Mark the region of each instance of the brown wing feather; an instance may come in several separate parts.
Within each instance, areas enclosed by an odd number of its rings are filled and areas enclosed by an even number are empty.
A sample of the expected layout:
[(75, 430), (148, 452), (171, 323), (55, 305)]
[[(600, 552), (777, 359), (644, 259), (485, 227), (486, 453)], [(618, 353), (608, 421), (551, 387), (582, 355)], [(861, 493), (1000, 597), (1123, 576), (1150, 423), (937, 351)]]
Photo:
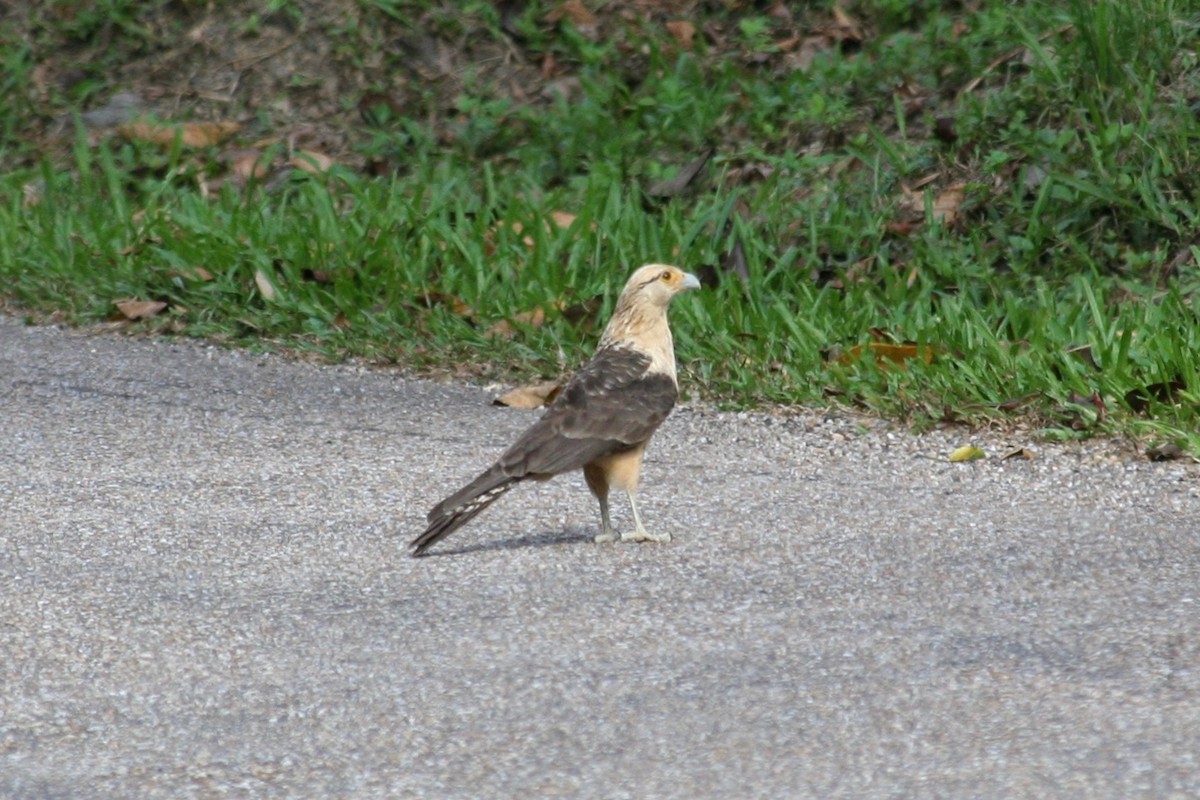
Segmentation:
[(672, 376), (647, 372), (651, 362), (649, 356), (629, 348), (614, 346), (601, 349), (570, 381), (550, 408), (485, 473), (435, 506), (428, 516), (428, 528), (412, 542), (415, 556), (471, 519), (518, 481), (530, 478), (543, 479), (581, 467), (604, 455), (625, 450), (647, 440), (673, 409), (679, 391)]
[(609, 347), (598, 352), (588, 364), (573, 377), (550, 408), (498, 461), (506, 475), (547, 477), (581, 467), (602, 455), (626, 449), (647, 440), (670, 413), (678, 396), (677, 385), (669, 376), (647, 372), (650, 357), (629, 348)]

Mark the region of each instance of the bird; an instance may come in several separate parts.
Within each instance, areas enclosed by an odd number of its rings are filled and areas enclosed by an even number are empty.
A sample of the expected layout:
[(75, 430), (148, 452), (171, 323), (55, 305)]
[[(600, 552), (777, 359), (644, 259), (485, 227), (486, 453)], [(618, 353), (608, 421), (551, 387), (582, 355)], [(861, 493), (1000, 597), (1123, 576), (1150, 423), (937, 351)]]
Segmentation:
[[(672, 265), (648, 264), (634, 271), (624, 287), (591, 359), (570, 379), (545, 412), (481, 475), (437, 504), (427, 515), (427, 528), (411, 542), (412, 555), (419, 558), (432, 545), (462, 527), (516, 485), (527, 480), (544, 481), (565, 472), (582, 469), (586, 484), (599, 503), (601, 530), (593, 539), (599, 544), (619, 541), (668, 542), (671, 535), (646, 531), (638, 509), (637, 493), (643, 459), (651, 436), (671, 412), (679, 395), (673, 341), (667, 317), (668, 306), (676, 294), (701, 287), (698, 278)], [(625, 490), (633, 513), (634, 530), (620, 535), (613, 529), (609, 508), (609, 491), (615, 487)]]

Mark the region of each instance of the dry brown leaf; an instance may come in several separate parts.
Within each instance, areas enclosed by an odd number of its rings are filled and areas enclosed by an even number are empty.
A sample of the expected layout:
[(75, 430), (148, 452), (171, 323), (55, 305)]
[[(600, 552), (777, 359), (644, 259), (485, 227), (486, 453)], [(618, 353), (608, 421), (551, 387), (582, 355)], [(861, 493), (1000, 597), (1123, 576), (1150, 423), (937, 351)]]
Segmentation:
[(162, 301), (130, 299), (114, 300), (114, 304), (125, 319), (132, 320), (143, 319), (153, 317), (160, 313), (167, 308), (167, 303)]
[(876, 366), (883, 368), (887, 368), (892, 365), (898, 365), (915, 358), (926, 364), (932, 363), (934, 356), (934, 349), (930, 346), (911, 344), (897, 344), (879, 341), (856, 345), (837, 358), (837, 362), (841, 364), (855, 364), (861, 362), (865, 355), (869, 354), (873, 355)]
[(865, 39), (863, 27), (858, 21), (843, 10), (840, 6), (835, 4), (832, 10), (834, 18), (832, 25), (826, 27), (829, 33), (834, 36), (839, 43), (848, 42), (861, 42)]
[[(922, 223), (925, 212), (925, 193), (921, 190), (939, 176), (935, 175), (926, 176), (910, 186), (901, 186), (900, 209), (914, 218), (892, 224), (889, 230), (900, 235), (906, 235), (911, 232), (912, 228)], [(947, 187), (934, 197), (931, 204), (931, 214), (933, 219), (942, 222), (949, 227), (958, 221), (961, 206), (966, 196), (965, 183), (957, 182)]]
[(303, 149), (299, 149), (289, 162), (294, 167), (306, 172), (315, 174), (327, 172), (335, 163), (333, 158), (320, 152)]
[(1028, 460), (1032, 460), (1037, 458), (1037, 453), (1029, 448), (1025, 447), (1019, 447), (1008, 451), (999, 457), (1002, 460), (1007, 460), (1013, 458), (1022, 458)]
[(274, 301), (277, 296), (277, 291), (267, 274), (261, 268), (256, 270), (255, 275), (255, 283), (263, 299), (269, 302)]
[(515, 314), (511, 319), (501, 320), (490, 327), (486, 332), (486, 336), (493, 338), (511, 339), (517, 333), (517, 324), (528, 327), (539, 328), (544, 324), (546, 317), (546, 311), (540, 307), (528, 311)]
[(545, 15), (546, 21), (555, 22), (565, 18), (573, 25), (580, 34), (590, 39), (596, 39), (599, 33), (597, 18), (584, 4), (581, 0), (567, 0)]
[(941, 192), (934, 200), (932, 206), (932, 211), (934, 219), (942, 221), (945, 225), (950, 226), (957, 221), (960, 208), (965, 198), (965, 184), (960, 182), (951, 185)]
[(689, 49), (693, 47), (696, 33), (696, 26), (691, 22), (684, 20), (673, 20), (665, 23), (666, 28), (682, 47)]
[(791, 69), (802, 72), (807, 70), (815, 59), (817, 55), (829, 49), (831, 45), (830, 39), (823, 35), (816, 35), (802, 38), (797, 46), (787, 52), (785, 59), (787, 66)]
[[(203, 267), (184, 267), (179, 270), (171, 272), (173, 276), (184, 280), (193, 281), (205, 282), (213, 280), (214, 275)], [(178, 303), (175, 307), (178, 308)]]
[(228, 138), (238, 131), (242, 125), (235, 121), (182, 123), (178, 124), (144, 120), (121, 125), (117, 129), (121, 136), (132, 141), (141, 141), (167, 147), (173, 146), (177, 138), (183, 146), (199, 148), (215, 145)]
[(38, 206), (41, 202), (44, 195), (44, 181), (40, 180), (25, 183), (22, 187), (22, 194), (23, 200), (21, 205), (25, 208), (32, 208)]
[[(543, 230), (548, 234), (553, 234), (556, 229), (563, 230), (568, 229), (575, 221), (576, 215), (562, 211), (551, 211), (547, 220), (543, 220)], [(532, 235), (522, 235), (525, 231), (525, 225), (519, 221), (514, 221), (507, 226), (513, 233), (521, 237), (522, 242), (528, 249), (533, 249), (536, 243)], [(484, 239), (485, 253), (490, 256), (495, 252), (496, 227), (486, 233)], [(595, 224), (592, 222), (591, 229), (595, 230)]]
[(268, 160), (260, 150), (253, 148), (229, 153), (231, 173), (235, 179), (244, 184), (253, 179), (261, 179), (266, 177), (269, 172), (269, 165)]
[(422, 293), (418, 297), (418, 302), (428, 308), (432, 308), (436, 306), (443, 306), (447, 308), (455, 315), (467, 319), (474, 317), (474, 311), (465, 301), (453, 294), (435, 291)]
[(561, 388), (559, 382), (544, 382), (515, 388), (493, 400), (494, 405), (525, 409), (535, 409), (550, 404), (557, 396)]

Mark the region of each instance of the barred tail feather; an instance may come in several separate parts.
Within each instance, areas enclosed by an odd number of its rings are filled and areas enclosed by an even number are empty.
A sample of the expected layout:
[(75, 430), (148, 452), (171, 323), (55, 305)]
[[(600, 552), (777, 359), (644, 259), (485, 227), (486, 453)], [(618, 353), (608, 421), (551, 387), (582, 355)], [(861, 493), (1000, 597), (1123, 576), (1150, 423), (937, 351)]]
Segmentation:
[[(412, 557), (419, 557), (432, 545), (452, 533), (472, 519), (514, 486), (518, 479), (506, 478), (503, 482), (477, 487), (473, 484), (462, 490), (441, 503), (429, 513), (427, 529), (411, 542)], [(472, 492), (466, 491), (475, 488)]]

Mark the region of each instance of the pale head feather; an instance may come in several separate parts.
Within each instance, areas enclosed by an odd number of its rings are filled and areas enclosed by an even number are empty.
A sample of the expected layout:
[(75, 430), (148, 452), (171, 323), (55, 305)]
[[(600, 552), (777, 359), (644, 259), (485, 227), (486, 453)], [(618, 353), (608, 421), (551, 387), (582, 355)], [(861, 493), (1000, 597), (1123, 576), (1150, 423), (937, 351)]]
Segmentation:
[(674, 266), (659, 264), (650, 264), (637, 269), (628, 280), (618, 300), (612, 317), (601, 338), (600, 347), (617, 345), (631, 347), (646, 353), (651, 357), (650, 371), (665, 373), (675, 378), (673, 342), (667, 319), (667, 309), (672, 298), (680, 292), (700, 287), (698, 279)]

